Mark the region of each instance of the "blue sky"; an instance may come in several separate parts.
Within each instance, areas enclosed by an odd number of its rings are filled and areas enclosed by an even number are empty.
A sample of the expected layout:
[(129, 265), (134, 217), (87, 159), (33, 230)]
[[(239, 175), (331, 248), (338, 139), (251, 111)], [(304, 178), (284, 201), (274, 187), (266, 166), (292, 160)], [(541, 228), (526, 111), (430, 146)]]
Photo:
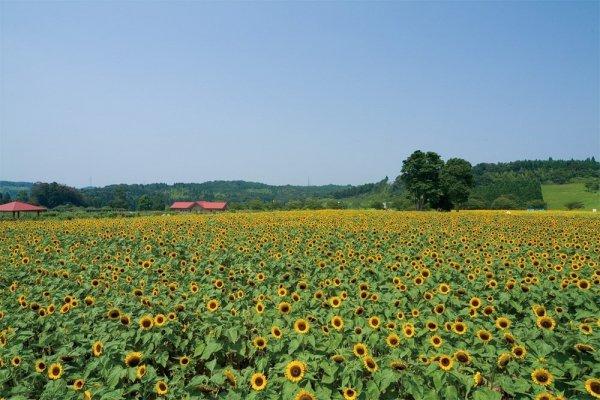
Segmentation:
[(460, 156), (474, 163), (533, 158), (582, 158), (600, 155), (599, 2), (294, 2), (0, 2), (0, 180), (57, 181), (78, 186), (118, 183), (191, 182), (220, 179), (242, 179), (277, 184), (319, 184), (357, 184), (397, 176), (403, 159), (416, 149), (438, 151), (444, 158)]

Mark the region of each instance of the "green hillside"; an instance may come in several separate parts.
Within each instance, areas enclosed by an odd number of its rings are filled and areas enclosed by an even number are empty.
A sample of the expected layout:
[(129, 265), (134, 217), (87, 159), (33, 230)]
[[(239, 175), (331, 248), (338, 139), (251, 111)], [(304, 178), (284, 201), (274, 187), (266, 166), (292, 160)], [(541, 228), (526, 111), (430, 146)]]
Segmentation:
[(568, 184), (546, 184), (542, 185), (542, 192), (544, 200), (547, 204), (549, 210), (556, 209), (566, 210), (565, 204), (569, 202), (576, 201), (583, 202), (585, 210), (590, 210), (594, 208), (600, 209), (600, 193), (598, 192), (594, 193), (587, 191), (583, 183), (570, 183)]

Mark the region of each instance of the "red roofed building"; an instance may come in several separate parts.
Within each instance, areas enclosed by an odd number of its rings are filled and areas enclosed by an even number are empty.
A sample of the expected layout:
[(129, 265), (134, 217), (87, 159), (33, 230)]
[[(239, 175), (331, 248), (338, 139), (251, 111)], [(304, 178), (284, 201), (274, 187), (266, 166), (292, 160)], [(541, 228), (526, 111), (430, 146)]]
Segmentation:
[(193, 202), (189, 201), (179, 201), (173, 203), (170, 208), (171, 210), (176, 211), (186, 211), (190, 212), (194, 211), (199, 212), (208, 212), (225, 211), (227, 208), (227, 202), (219, 202), (197, 201)]
[(14, 201), (6, 204), (0, 205), (0, 212), (12, 212), (14, 216), (20, 217), (20, 212), (35, 212), (39, 215), (40, 212), (48, 211), (45, 207), (37, 206), (22, 202), (18, 201)]

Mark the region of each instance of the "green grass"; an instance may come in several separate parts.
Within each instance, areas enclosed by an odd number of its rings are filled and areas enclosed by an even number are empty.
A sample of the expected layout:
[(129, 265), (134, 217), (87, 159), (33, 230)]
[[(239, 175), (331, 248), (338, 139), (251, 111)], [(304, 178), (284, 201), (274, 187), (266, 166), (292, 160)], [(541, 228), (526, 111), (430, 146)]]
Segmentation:
[(566, 209), (565, 204), (572, 201), (579, 201), (583, 203), (585, 210), (590, 210), (594, 208), (600, 209), (600, 193), (593, 193), (586, 191), (585, 187), (583, 183), (570, 183), (568, 184), (546, 184), (542, 185), (542, 192), (544, 200), (550, 210), (562, 210)]

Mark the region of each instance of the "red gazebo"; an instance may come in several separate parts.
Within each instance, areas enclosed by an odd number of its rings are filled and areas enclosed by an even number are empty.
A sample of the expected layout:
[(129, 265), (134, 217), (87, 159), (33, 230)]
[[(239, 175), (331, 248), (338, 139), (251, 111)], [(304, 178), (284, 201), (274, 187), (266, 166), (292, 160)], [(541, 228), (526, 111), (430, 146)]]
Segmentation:
[(38, 216), (42, 212), (47, 211), (46, 207), (32, 205), (30, 204), (18, 201), (14, 201), (6, 204), (0, 205), (0, 212), (13, 212), (13, 219), (15, 216), (20, 217), (20, 212), (36, 212)]

